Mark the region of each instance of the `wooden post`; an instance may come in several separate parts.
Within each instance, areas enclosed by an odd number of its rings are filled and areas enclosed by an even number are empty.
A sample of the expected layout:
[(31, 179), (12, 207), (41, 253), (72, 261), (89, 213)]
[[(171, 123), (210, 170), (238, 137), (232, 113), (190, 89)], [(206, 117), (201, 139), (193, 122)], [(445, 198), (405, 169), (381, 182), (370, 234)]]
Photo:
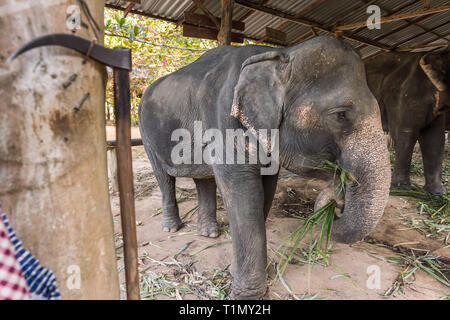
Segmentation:
[(231, 43), (232, 16), (234, 3), (234, 0), (221, 0), (222, 13), (221, 20), (220, 28), (217, 39), (218, 39), (218, 44), (219, 46), (230, 45)]
[[(23, 44), (44, 34), (69, 32), (65, 22), (67, 8), (77, 2), (70, 0), (57, 1), (9, 1), (7, 6), (0, 0), (2, 8), (0, 35), (0, 86), (2, 93), (0, 104), (0, 202), (19, 238), (27, 249), (40, 260), (41, 264), (54, 272), (62, 299), (119, 299), (119, 285), (114, 244), (114, 232), (107, 183), (104, 96), (105, 88), (104, 67), (90, 59), (83, 64), (83, 56), (65, 48), (53, 47), (40, 48), (26, 53), (9, 64), (5, 63), (6, 58)], [(89, 40), (103, 33), (104, 1), (84, 0), (94, 20), (101, 30), (94, 31), (90, 23), (77, 31), (77, 35)], [(87, 22), (88, 18), (82, 10), (82, 20)], [(102, 44), (104, 39), (101, 35), (96, 43)]]
[[(122, 231), (124, 247), (125, 272), (127, 289), (127, 300), (140, 300), (139, 285), (138, 260), (135, 210), (131, 145), (130, 99), (129, 84), (129, 71), (115, 68), (113, 72), (114, 80), (114, 95), (116, 126), (116, 152), (118, 168), (118, 178), (120, 201)], [(131, 49), (118, 47), (113, 50), (129, 50)]]

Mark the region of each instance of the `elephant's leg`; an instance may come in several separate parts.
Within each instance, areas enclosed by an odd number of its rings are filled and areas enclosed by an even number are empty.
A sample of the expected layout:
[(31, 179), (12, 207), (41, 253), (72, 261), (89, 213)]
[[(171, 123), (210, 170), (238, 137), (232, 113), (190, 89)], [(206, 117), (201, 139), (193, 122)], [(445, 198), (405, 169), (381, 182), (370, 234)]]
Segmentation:
[(182, 224), (181, 220), (179, 216), (179, 211), (176, 198), (175, 177), (170, 176), (167, 174), (155, 175), (157, 179), (162, 193), (163, 201), (163, 210), (162, 223), (163, 231), (168, 232), (176, 232), (180, 228)]
[(234, 259), (232, 268), (233, 282), (231, 297), (234, 299), (258, 299), (262, 298), (266, 291), (266, 274), (265, 270), (267, 261), (265, 224), (264, 217), (264, 190), (261, 176), (259, 174), (259, 169), (242, 171), (237, 171), (235, 166), (224, 166), (215, 169), (216, 181), (224, 201), (229, 216), (233, 247)]
[(266, 220), (268, 216), (272, 203), (277, 186), (277, 184), (279, 172), (277, 174), (273, 175), (266, 175), (262, 177), (262, 180), (264, 192), (264, 219)]
[(419, 141), (422, 153), (425, 178), (425, 190), (433, 194), (443, 195), (446, 191), (441, 182), (442, 168), (442, 163), (444, 155), (445, 137), (445, 115), (441, 115), (434, 120), (428, 127), (421, 131)]
[(197, 230), (198, 234), (208, 237), (217, 237), (219, 234), (218, 230), (218, 226), (216, 218), (216, 186), (215, 179), (213, 178), (211, 179), (194, 179), (196, 186), (198, 197), (198, 202), (199, 208), (198, 215)]
[(159, 185), (162, 195), (162, 207), (163, 211), (162, 216), (162, 223), (163, 231), (168, 232), (176, 232), (180, 228), (182, 224), (181, 220), (179, 216), (179, 211), (176, 198), (176, 193), (175, 184), (176, 180), (175, 177), (168, 175), (164, 170), (158, 159), (149, 151), (147, 153), (151, 162), (154, 171), (155, 177)]
[(401, 130), (392, 136), (393, 140), (394, 140), (395, 158), (396, 159), (392, 176), (392, 188), (410, 188), (410, 173), (411, 161), (414, 148), (416, 141), (417, 143), (418, 133), (415, 133), (413, 129), (409, 129)]

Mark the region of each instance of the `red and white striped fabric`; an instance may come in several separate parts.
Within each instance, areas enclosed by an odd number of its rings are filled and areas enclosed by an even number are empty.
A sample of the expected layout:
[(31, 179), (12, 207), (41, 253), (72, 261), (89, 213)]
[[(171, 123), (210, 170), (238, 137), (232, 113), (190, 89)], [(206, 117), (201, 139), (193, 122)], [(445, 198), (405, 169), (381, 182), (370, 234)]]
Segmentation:
[(7, 229), (1, 218), (0, 220), (0, 300), (26, 300), (30, 299), (30, 295), (28, 289), (25, 278), (23, 276), (20, 265), (15, 254), (13, 245), (8, 235)]

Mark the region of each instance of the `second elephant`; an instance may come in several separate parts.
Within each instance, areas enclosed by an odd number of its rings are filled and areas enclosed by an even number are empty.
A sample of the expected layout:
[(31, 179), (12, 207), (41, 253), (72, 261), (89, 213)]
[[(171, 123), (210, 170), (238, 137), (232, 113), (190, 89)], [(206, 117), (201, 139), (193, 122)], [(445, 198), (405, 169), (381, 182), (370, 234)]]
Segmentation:
[(392, 178), (392, 188), (410, 188), (410, 169), (413, 150), (418, 140), (422, 153), (425, 177), (425, 190), (431, 193), (440, 195), (446, 192), (441, 182), (442, 164), (444, 153), (444, 134), (446, 123), (446, 112), (450, 106), (450, 49), (427, 54), (423, 53), (384, 53), (368, 59), (365, 63), (368, 83), (369, 87), (379, 102), (384, 130), (389, 132), (394, 142), (395, 154), (395, 163)]

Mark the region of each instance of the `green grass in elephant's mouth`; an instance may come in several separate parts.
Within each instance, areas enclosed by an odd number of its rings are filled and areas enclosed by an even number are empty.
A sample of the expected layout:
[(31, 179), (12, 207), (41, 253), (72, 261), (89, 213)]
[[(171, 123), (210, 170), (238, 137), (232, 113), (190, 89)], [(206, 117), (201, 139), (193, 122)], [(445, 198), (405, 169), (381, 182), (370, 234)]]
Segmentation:
[[(329, 242), (335, 216), (335, 211), (337, 204), (335, 200), (330, 200), (325, 206), (315, 211), (305, 219), (301, 225), (283, 241), (275, 251), (276, 255), (279, 259), (276, 266), (277, 275), (280, 279), (288, 264), (298, 261), (311, 265), (316, 264), (323, 264), (327, 265), (329, 262)], [(339, 186), (335, 189), (345, 193), (345, 187), (347, 182), (351, 180), (353, 182), (358, 183), (354, 176), (348, 171), (344, 169), (337, 164), (329, 161), (325, 161), (319, 166), (312, 169), (325, 170), (333, 173), (334, 177), (334, 181), (338, 180)], [(302, 241), (309, 233), (310, 237), (308, 249), (303, 249), (299, 248)], [(315, 237), (316, 226), (319, 231), (318, 235)], [(275, 261), (273, 259), (269, 265)]]
[[(329, 241), (331, 233), (333, 222), (335, 215), (334, 211), (335, 211), (336, 204), (335, 200), (331, 200), (327, 205), (312, 213), (309, 217), (305, 219), (301, 226), (288, 236), (280, 245), (275, 252), (280, 259), (278, 263), (281, 267), (279, 270), (279, 275), (283, 274), (288, 264), (293, 261), (295, 255), (297, 260), (301, 259), (305, 263), (310, 264), (317, 263), (323, 259), (327, 261), (328, 257)], [(310, 242), (307, 250), (303, 250), (299, 249), (300, 243), (310, 233)], [(314, 238), (316, 227), (321, 224), (320, 231), (318, 237)]]

